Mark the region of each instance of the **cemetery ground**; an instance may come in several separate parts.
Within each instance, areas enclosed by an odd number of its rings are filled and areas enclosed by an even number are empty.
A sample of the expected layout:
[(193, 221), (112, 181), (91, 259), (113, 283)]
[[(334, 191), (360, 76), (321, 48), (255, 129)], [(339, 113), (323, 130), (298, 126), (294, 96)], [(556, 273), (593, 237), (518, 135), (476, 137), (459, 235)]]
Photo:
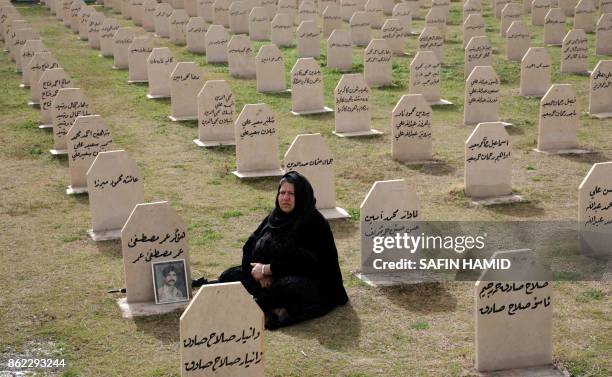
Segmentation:
[[(378, 289), (364, 285), (350, 273), (359, 269), (359, 206), (374, 181), (404, 178), (417, 189), (424, 219), (496, 221), (523, 220), (576, 220), (578, 186), (594, 162), (612, 161), (612, 121), (592, 119), (586, 113), (588, 102), (588, 77), (559, 74), (559, 47), (548, 47), (553, 60), (553, 83), (573, 83), (580, 98), (581, 124), (578, 135), (581, 146), (597, 153), (575, 157), (546, 155), (535, 153), (539, 99), (518, 97), (520, 63), (505, 61), (505, 41), (499, 37), (499, 21), (492, 16), (488, 0), (484, 2), (487, 31), (495, 50), (494, 67), (502, 82), (500, 118), (515, 125), (508, 129), (513, 143), (513, 188), (530, 202), (485, 208), (472, 206), (462, 192), (464, 143), (474, 127), (462, 127), (464, 82), (460, 3), (452, 2), (442, 75), (442, 96), (456, 105), (433, 108), (433, 151), (442, 164), (409, 166), (391, 160), (390, 113), (402, 94), (407, 93), (411, 57), (393, 57), (394, 86), (371, 90), (372, 128), (386, 132), (382, 137), (343, 139), (332, 136), (334, 114), (300, 117), (290, 115), (290, 94), (262, 94), (255, 91), (255, 80), (231, 79), (226, 65), (206, 65), (204, 56), (192, 54), (164, 39), (154, 38), (155, 47), (168, 46), (180, 61), (197, 61), (206, 79), (227, 79), (235, 96), (237, 113), (245, 104), (265, 102), (276, 114), (281, 156), (298, 134), (321, 132), (335, 155), (337, 203), (351, 212), (352, 219), (332, 223), (350, 303), (326, 316), (290, 328), (265, 333), (266, 376), (474, 376), (474, 282), (427, 284)], [(0, 52), (0, 189), (3, 195), (0, 204), (0, 318), (0, 360), (19, 355), (31, 357), (52, 356), (67, 359), (66, 376), (179, 376), (179, 313), (132, 320), (123, 320), (115, 301), (118, 296), (105, 291), (124, 286), (120, 241), (94, 243), (87, 235), (90, 219), (87, 195), (67, 196), (64, 189), (70, 182), (66, 157), (51, 157), (52, 135), (37, 128), (41, 110), (26, 106), (30, 91), (19, 88), (20, 80), (6, 54)], [(197, 122), (171, 123), (169, 100), (147, 100), (147, 86), (127, 84), (127, 71), (111, 70), (112, 59), (102, 58), (40, 6), (18, 7), (78, 87), (83, 88), (92, 105), (93, 113), (102, 115), (111, 130), (116, 145), (128, 151), (143, 173), (146, 202), (168, 200), (188, 225), (193, 277), (213, 277), (240, 261), (242, 244), (273, 206), (277, 178), (240, 181), (229, 173), (235, 169), (234, 148), (201, 149), (191, 141), (197, 137)], [(555, 364), (577, 376), (608, 376), (612, 374), (611, 284), (592, 282), (565, 281), (554, 283), (553, 339)], [(333, 90), (342, 73), (324, 68), (326, 105), (333, 108)], [(295, 48), (283, 48), (287, 75), (296, 60)], [(361, 72), (363, 48), (354, 48), (354, 72)], [(531, 27), (533, 46), (542, 46), (542, 27)], [(134, 25), (102, 7), (97, 8), (126, 26)], [(406, 50), (414, 57), (416, 37), (409, 39)], [(603, 57), (591, 54), (590, 69)], [(325, 66), (325, 44), (322, 40), (321, 67)], [(266, 42), (253, 42), (255, 53)], [(588, 34), (590, 46), (594, 45), (594, 34)], [(413, 21), (418, 31), (424, 21)], [(578, 279), (569, 272), (565, 279)]]

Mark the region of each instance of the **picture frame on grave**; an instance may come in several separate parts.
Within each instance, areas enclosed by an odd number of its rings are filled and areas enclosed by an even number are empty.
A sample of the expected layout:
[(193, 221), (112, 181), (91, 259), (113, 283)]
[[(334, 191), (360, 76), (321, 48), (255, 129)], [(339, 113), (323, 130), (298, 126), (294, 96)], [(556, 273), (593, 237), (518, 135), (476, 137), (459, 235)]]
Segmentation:
[(187, 276), (186, 268), (184, 259), (177, 259), (179, 260), (155, 262), (151, 262), (152, 275), (155, 299), (155, 304), (164, 304), (188, 301), (190, 300), (190, 293), (188, 288), (186, 276)]

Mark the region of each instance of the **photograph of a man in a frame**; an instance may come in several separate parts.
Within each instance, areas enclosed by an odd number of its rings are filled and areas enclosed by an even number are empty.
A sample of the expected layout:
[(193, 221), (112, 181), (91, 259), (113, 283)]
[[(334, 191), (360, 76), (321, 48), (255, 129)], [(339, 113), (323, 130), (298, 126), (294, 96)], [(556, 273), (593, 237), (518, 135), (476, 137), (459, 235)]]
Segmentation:
[(152, 267), (156, 303), (160, 304), (184, 301), (188, 301), (189, 297), (187, 289), (185, 266), (184, 260), (180, 260), (176, 261), (156, 262), (151, 265)]

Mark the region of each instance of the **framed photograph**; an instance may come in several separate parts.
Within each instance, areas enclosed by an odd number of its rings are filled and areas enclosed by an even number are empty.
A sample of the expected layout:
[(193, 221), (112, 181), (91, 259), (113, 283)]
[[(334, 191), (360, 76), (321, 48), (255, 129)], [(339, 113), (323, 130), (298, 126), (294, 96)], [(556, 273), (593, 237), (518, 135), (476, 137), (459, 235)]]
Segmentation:
[(184, 259), (179, 260), (156, 262), (151, 263), (152, 269), (153, 282), (156, 304), (164, 304), (185, 301), (189, 301), (189, 296), (188, 285), (186, 279), (186, 268)]

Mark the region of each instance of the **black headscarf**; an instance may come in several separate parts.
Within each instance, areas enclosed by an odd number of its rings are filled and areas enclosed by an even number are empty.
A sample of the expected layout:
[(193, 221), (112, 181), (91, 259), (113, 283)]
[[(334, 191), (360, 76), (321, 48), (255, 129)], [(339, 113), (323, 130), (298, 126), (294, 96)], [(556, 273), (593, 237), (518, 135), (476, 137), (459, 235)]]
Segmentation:
[[(267, 226), (272, 229), (291, 228), (295, 229), (312, 215), (316, 210), (315, 206), (316, 202), (313, 189), (309, 181), (302, 175), (294, 171), (290, 171), (283, 176), (278, 186), (275, 204), (275, 206), (268, 218)], [(279, 204), (279, 197), (281, 185), (286, 182), (294, 184), (295, 200), (295, 208), (289, 213), (283, 212)]]

